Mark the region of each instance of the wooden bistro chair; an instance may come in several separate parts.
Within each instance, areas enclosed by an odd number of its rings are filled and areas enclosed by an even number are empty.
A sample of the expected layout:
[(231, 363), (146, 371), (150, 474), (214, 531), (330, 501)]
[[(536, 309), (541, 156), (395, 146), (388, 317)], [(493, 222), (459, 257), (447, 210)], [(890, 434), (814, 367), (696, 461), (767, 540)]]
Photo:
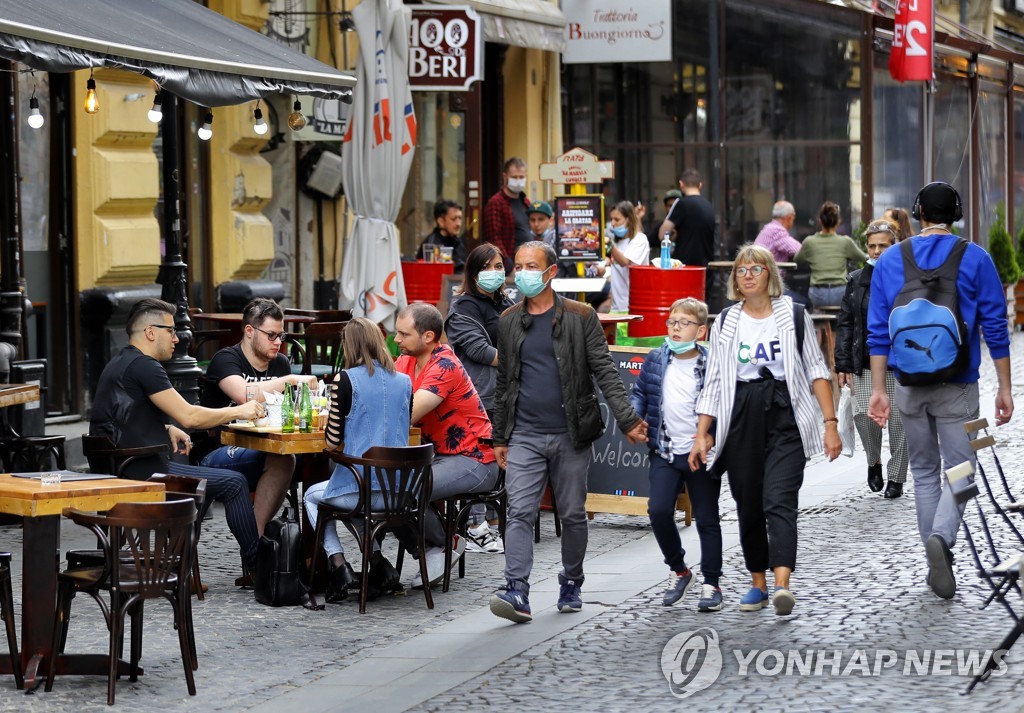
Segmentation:
[(322, 380), (329, 380), (342, 367), (342, 332), (347, 322), (316, 322), (305, 325), (303, 333), (289, 337), (289, 342), (302, 344), (302, 348), (299, 352), (298, 359), (293, 358), (293, 372), (316, 376)]
[[(85, 592), (95, 599), (103, 612), (109, 631), (108, 705), (113, 705), (126, 617), (131, 616), (131, 644), (129, 664), (129, 680), (135, 682), (138, 676), (142, 640), (143, 606), (146, 599), (166, 598), (172, 605), (189, 695), (196, 694), (193, 672), (194, 635), (188, 586), (196, 512), (195, 501), (189, 498), (155, 503), (118, 503), (105, 514), (84, 512), (74, 508), (65, 509), (63, 514), (77, 524), (90, 528), (103, 543), (105, 561), (100, 567), (71, 568), (58, 574), (58, 597), (54, 623), (53, 639), (45, 690), (52, 690), (61, 643), (66, 637), (72, 600), (76, 592)], [(100, 594), (101, 590), (110, 592), (109, 608)], [(127, 557), (117, 544), (122, 541), (127, 544)]]
[(110, 438), (106, 436), (82, 435), (82, 441), (83, 453), (88, 461), (90, 472), (114, 475), (120, 478), (128, 466), (135, 461), (155, 455), (166, 454), (170, 451), (168, 445), (158, 445), (135, 448), (118, 448)]
[[(424, 529), (425, 521), (422, 516), (430, 505), (428, 499), (432, 487), (431, 464), (433, 457), (433, 445), (429, 445), (398, 447), (372, 447), (358, 458), (335, 451), (324, 450), (330, 459), (348, 469), (359, 484), (359, 497), (356, 506), (350, 510), (341, 510), (323, 502), (319, 503), (314, 547), (316, 552), (322, 547), (324, 531), (329, 522), (338, 521), (363, 520), (362, 536), (359, 543), (362, 554), (362, 572), (359, 611), (365, 613), (368, 594), (369, 564), (373, 540), (386, 531), (402, 525), (412, 525), (416, 533), (418, 550), (425, 552)], [(426, 569), (426, 558), (421, 556), (419, 560), (421, 577), (424, 583), (424, 594), (428, 608), (433, 609), (433, 601)], [(315, 581), (317, 559), (314, 555), (309, 580)], [(371, 495), (371, 487), (375, 482), (380, 489)], [(315, 598), (311, 593), (312, 608), (318, 608)], [(396, 567), (401, 573), (401, 558)]]
[(10, 660), (17, 688), (21, 690), (24, 686), (21, 658), (19, 654), (15, 624), (11, 569), (11, 552), (0, 552), (0, 611), (4, 624), (8, 643)]

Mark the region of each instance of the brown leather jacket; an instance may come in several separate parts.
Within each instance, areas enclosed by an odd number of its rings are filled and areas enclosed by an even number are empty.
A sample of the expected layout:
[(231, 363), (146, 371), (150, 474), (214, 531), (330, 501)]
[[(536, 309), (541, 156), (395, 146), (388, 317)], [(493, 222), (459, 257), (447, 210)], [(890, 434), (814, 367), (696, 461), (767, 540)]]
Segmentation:
[[(625, 388), (613, 363), (600, 322), (594, 309), (586, 304), (566, 299), (555, 293), (555, 313), (552, 325), (552, 339), (559, 372), (563, 403), (570, 437), (577, 447), (587, 445), (601, 436), (605, 428), (594, 385), (595, 380), (610, 407), (620, 429), (626, 433), (642, 420), (631, 405)], [(498, 322), (498, 351), (499, 363), (494, 403), (493, 443), (498, 446), (507, 445), (515, 425), (516, 407), (519, 392), (520, 352), (531, 316), (527, 313), (525, 300), (505, 310)]]

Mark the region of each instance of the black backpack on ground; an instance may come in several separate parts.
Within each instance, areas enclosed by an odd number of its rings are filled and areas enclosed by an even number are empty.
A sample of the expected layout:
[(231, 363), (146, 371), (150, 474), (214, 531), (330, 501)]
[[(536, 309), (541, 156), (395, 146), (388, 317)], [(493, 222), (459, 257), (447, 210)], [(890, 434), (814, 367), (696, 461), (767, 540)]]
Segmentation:
[(266, 526), (258, 545), (256, 565), (253, 575), (253, 585), (256, 601), (271, 606), (287, 606), (299, 604), (306, 589), (301, 577), (302, 552), (301, 531), (298, 523), (290, 520), (286, 509), (283, 515), (270, 521)]

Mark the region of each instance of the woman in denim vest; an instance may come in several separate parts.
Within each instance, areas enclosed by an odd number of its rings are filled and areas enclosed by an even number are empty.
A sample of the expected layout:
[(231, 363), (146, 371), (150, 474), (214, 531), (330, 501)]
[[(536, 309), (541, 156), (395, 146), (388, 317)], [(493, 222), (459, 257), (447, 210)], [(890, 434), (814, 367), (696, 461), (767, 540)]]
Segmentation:
[[(328, 448), (359, 458), (373, 446), (403, 447), (408, 445), (411, 407), (411, 380), (405, 375), (397, 372), (379, 327), (367, 318), (354, 318), (344, 330), (343, 350), (346, 368), (335, 377), (330, 415), (325, 435)], [(354, 508), (358, 500), (358, 483), (347, 468), (336, 465), (329, 480), (312, 486), (305, 492), (304, 501), (309, 521), (315, 528), (319, 502), (325, 502), (342, 509)], [(328, 587), (325, 597), (328, 602), (343, 601), (356, 582), (354, 570), (346, 560), (335, 524), (325, 530), (323, 546), (329, 561)], [(370, 565), (370, 586), (381, 592), (401, 588), (397, 571), (383, 556), (375, 540)]]

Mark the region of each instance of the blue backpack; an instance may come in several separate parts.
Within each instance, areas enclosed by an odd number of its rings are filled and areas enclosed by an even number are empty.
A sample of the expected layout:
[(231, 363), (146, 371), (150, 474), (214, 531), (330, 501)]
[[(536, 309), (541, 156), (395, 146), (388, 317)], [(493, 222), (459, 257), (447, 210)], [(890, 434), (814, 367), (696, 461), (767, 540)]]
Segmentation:
[(891, 349), (900, 384), (906, 386), (920, 386), (948, 382), (963, 373), (969, 365), (970, 355), (967, 329), (960, 313), (957, 282), (960, 265), (968, 244), (965, 239), (957, 239), (944, 263), (934, 270), (922, 270), (914, 258), (911, 239), (899, 244), (904, 266), (904, 284), (894, 300), (889, 322)]

